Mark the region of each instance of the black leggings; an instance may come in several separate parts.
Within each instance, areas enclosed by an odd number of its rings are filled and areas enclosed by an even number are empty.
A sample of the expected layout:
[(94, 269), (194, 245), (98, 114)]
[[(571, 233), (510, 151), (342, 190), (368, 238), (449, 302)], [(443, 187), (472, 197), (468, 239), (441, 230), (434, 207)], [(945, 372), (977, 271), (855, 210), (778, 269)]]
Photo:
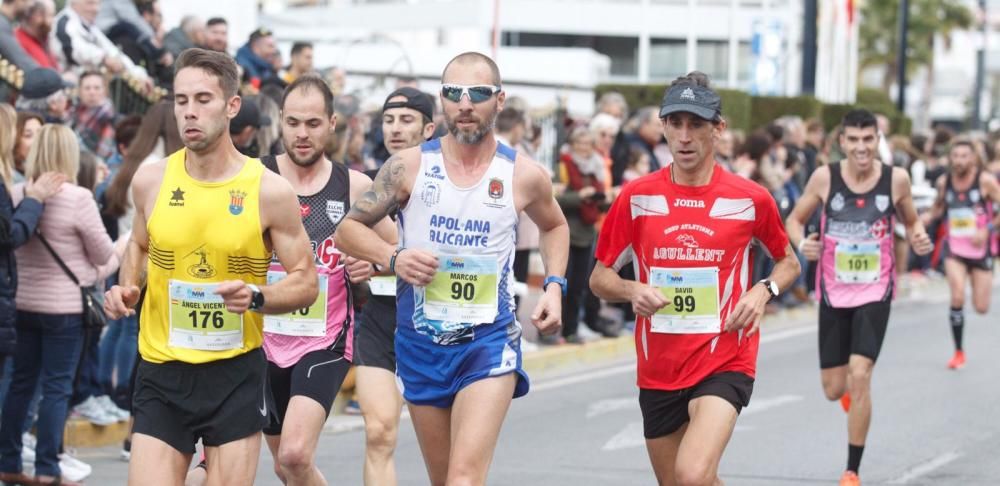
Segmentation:
[(597, 319), (600, 308), (600, 300), (590, 292), (589, 280), (594, 260), (592, 246), (584, 247), (570, 246), (570, 250), (567, 268), (567, 291), (562, 308), (562, 335), (566, 337), (577, 334), (581, 303), (584, 307), (584, 318), (589, 327), (596, 327)]

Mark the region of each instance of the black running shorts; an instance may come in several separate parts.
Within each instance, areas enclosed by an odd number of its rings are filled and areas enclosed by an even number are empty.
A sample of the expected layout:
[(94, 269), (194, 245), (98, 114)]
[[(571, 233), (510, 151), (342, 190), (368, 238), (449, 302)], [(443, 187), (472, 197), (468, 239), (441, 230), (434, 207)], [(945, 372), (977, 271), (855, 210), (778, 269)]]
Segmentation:
[(334, 349), (323, 349), (307, 353), (294, 365), (287, 368), (282, 368), (268, 361), (268, 383), (274, 403), (274, 412), (270, 422), (263, 430), (266, 435), (280, 435), (290, 399), (294, 396), (303, 396), (313, 399), (323, 407), (328, 416), (336, 396), (351, 365), (350, 361), (345, 359), (342, 352)]
[(738, 414), (748, 405), (753, 391), (754, 379), (742, 373), (736, 372), (723, 372), (709, 376), (699, 383), (689, 388), (671, 391), (651, 389), (640, 389), (639, 402), (643, 418), (644, 435), (646, 439), (656, 439), (674, 433), (690, 420), (688, 409), (690, 401), (703, 396), (717, 396), (732, 404)]
[(355, 365), (376, 367), (385, 369), (392, 373), (396, 373), (395, 338), (396, 322), (395, 299), (391, 298), (376, 297), (369, 300), (366, 304), (355, 327), (355, 336), (353, 354), (353, 361)]
[(203, 364), (192, 364), (174, 361), (159, 364), (141, 360), (137, 368), (133, 400), (134, 432), (151, 436), (165, 442), (183, 454), (194, 454), (196, 442), (201, 439), (206, 446), (215, 447), (256, 434), (267, 424), (270, 407), (266, 391), (266, 362), (263, 351), (259, 348), (236, 357)]
[(825, 301), (821, 301), (819, 309), (819, 344), (820, 366), (824, 369), (847, 365), (851, 354), (865, 356), (876, 362), (879, 355), (886, 332), (891, 306), (891, 301), (874, 302), (854, 308), (837, 308), (829, 306)]

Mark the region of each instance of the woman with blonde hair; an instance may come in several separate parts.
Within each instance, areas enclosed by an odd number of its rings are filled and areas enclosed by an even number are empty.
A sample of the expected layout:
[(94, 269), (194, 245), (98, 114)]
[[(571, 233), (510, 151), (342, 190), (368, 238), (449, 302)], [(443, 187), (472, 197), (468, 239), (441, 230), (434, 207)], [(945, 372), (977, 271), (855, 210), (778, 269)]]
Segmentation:
[[(46, 200), (35, 234), (15, 254), (22, 277), (15, 300), (17, 337), (12, 381), (0, 417), (0, 481), (12, 483), (49, 484), (73, 484), (70, 478), (63, 477), (59, 464), (59, 447), (62, 441), (74, 376), (83, 343), (83, 306), (80, 287), (92, 286), (117, 269), (122, 245), (115, 246), (105, 231), (92, 192), (71, 182), (62, 182), (58, 192)], [(60, 125), (45, 125), (40, 130), (26, 160), (26, 184), (15, 185), (12, 192), (15, 205), (33, 196), (29, 188), (36, 187), (48, 173), (57, 173), (65, 181), (75, 181), (79, 165), (79, 146), (76, 135), (67, 127)], [(40, 383), (42, 394), (38, 412), (35, 478), (28, 477), (22, 472), (21, 439), (32, 395)], [(68, 270), (64, 271), (57, 260), (62, 261)]]
[(42, 213), (42, 202), (57, 192), (65, 177), (57, 174), (44, 174), (38, 180), (28, 184), (24, 189), (26, 196), (16, 207), (10, 195), (14, 171), (14, 149), (17, 127), (17, 116), (12, 106), (8, 104), (0, 104), (0, 192), (0, 374), (2, 374), (6, 357), (13, 354), (16, 346), (15, 320), (16, 316), (14, 299), (18, 282), (16, 261), (14, 255), (14, 249), (24, 245), (34, 232)]

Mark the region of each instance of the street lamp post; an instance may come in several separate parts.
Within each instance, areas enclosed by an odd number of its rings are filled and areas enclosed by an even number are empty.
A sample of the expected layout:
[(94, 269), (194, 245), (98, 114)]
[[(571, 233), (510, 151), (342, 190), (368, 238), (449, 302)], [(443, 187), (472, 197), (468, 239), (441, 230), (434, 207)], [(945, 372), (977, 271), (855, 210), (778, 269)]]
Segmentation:
[(981, 35), (976, 57), (976, 72), (975, 85), (972, 100), (972, 113), (971, 128), (977, 130), (982, 128), (982, 108), (981, 104), (985, 81), (985, 54), (987, 42), (987, 11), (986, 0), (979, 0), (979, 7)]
[(900, 0), (899, 9), (899, 41), (897, 47), (897, 81), (898, 87), (897, 108), (900, 113), (904, 113), (906, 105), (905, 103), (906, 77), (907, 47), (909, 8), (909, 0)]

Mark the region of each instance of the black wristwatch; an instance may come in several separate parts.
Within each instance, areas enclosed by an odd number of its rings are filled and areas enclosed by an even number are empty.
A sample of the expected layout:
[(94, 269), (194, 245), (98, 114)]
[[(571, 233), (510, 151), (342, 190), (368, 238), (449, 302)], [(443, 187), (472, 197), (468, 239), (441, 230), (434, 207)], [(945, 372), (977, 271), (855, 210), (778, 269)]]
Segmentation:
[(249, 306), (248, 310), (254, 311), (258, 311), (262, 309), (265, 304), (265, 299), (263, 294), (258, 286), (254, 284), (247, 284), (247, 287), (251, 290), (252, 294), (251, 302)]
[(779, 295), (780, 291), (778, 285), (774, 282), (770, 280), (765, 279), (758, 282), (763, 284), (772, 298), (773, 299)]

